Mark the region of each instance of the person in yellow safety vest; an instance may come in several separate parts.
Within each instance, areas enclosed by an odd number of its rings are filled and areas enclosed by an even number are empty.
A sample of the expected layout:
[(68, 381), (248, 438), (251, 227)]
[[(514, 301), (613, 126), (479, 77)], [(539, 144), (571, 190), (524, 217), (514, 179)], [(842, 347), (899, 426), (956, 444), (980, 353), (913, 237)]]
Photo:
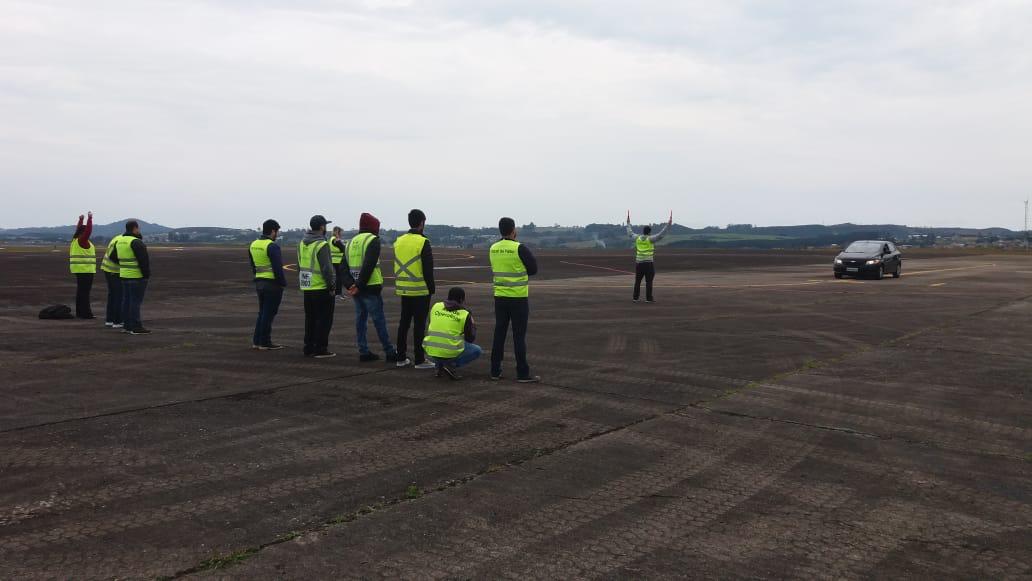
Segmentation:
[(644, 226), (642, 235), (635, 234), (631, 225), (630, 213), (628, 210), (626, 226), (628, 236), (634, 241), (636, 261), (635, 281), (633, 293), (633, 302), (639, 302), (642, 278), (646, 280), (646, 303), (654, 303), (653, 286), (655, 271), (654, 265), (655, 243), (663, 238), (672, 224), (673, 217), (671, 212), (668, 222), (660, 233), (653, 236), (651, 226)]
[(129, 220), (125, 226), (125, 233), (118, 237), (110, 259), (119, 266), (119, 274), (122, 284), (122, 316), (124, 327), (123, 332), (134, 335), (144, 335), (152, 333), (142, 325), (141, 308), (151, 273), (148, 251), (142, 239), (139, 223), (135, 220)]
[(423, 344), (427, 321), (430, 311), (431, 297), (435, 292), (435, 285), (433, 255), (430, 242), (423, 233), (426, 221), (426, 214), (418, 209), (412, 209), (408, 215), (409, 231), (398, 238), (394, 244), (394, 260), (395, 290), (401, 301), (401, 313), (399, 323), (397, 345), (397, 367), (406, 367), (414, 363), (407, 356), (407, 342), (410, 323), (413, 331), (413, 352), (415, 369), (434, 369), (434, 364), (426, 362)]
[(381, 295), (384, 281), (380, 266), (381, 241), (379, 237), (380, 221), (371, 214), (363, 213), (360, 218), (359, 233), (348, 242), (344, 259), (350, 280), (345, 281), (345, 286), (353, 297), (355, 306), (357, 343), (360, 362), (378, 361), (380, 357), (370, 351), (367, 340), (367, 320), (371, 317), (388, 362), (397, 361), (396, 347), (391, 343), (384, 310), (384, 303)]
[(96, 248), (90, 239), (93, 225), (92, 212), (88, 212), (89, 218), (87, 224), (83, 224), (84, 216), (80, 215), (69, 249), (69, 258), (70, 272), (76, 277), (76, 317), (82, 319), (95, 319), (89, 299), (97, 268), (96, 259)]
[(303, 352), (305, 356), (318, 359), (336, 357), (335, 353), (328, 350), (329, 337), (333, 322), (336, 281), (329, 244), (326, 239), (326, 225), (330, 222), (321, 215), (315, 215), (310, 220), (310, 229), (299, 244), (298, 258), (299, 283), (304, 299), (305, 325)]
[(334, 267), (336, 280), (335, 293), (336, 297), (343, 300), (343, 289), (342, 264), (344, 260), (344, 254), (346, 251), (346, 242), (342, 239), (343, 229), (336, 225), (332, 230), (333, 236), (330, 241), (330, 247), (331, 257)]
[(271, 341), (272, 325), (281, 303), (284, 290), (287, 285), (283, 267), (281, 248), (276, 242), (281, 227), (277, 221), (269, 219), (262, 224), (262, 235), (250, 244), (248, 255), (252, 269), (259, 307), (252, 343), (252, 349), (261, 350), (278, 350), (284, 347)]
[(458, 286), (449, 290), (447, 300), (434, 305), (430, 312), (429, 328), (423, 340), (423, 347), (427, 355), (432, 359), (437, 370), (437, 377), (447, 376), (454, 380), (462, 379), (456, 370), (471, 363), (481, 356), (482, 349), (474, 343), (476, 336), (476, 327), (472, 315), (465, 305), (465, 291)]
[(527, 246), (518, 242), (515, 221), (507, 216), (499, 220), (499, 229), (502, 239), (492, 245), (489, 252), (493, 279), (495, 314), (495, 327), (492, 348), (490, 378), (499, 381), (502, 377), (502, 366), (506, 337), (511, 322), (517, 370), (517, 381), (521, 383), (539, 382), (541, 378), (531, 374), (526, 352), (526, 337), (529, 320), (529, 277), (538, 273), (537, 261)]
[(112, 260), (112, 256), (115, 251), (120, 234), (113, 237), (108, 243), (101, 264), (101, 269), (104, 274), (108, 290), (106, 307), (105, 328), (123, 329), (122, 306), (122, 286), (118, 264)]

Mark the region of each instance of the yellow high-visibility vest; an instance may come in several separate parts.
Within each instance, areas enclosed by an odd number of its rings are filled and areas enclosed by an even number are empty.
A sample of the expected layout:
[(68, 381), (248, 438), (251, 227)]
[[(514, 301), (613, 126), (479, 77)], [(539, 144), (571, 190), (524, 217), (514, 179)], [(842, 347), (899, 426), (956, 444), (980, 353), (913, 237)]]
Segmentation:
[(271, 260), (268, 253), (268, 248), (275, 242), (270, 239), (257, 239), (251, 243), (249, 250), (253, 262), (255, 267), (255, 279), (262, 279), (275, 280), (275, 275), (273, 269)]
[(465, 349), (465, 326), (470, 312), (464, 309), (452, 311), (447, 310), (443, 301), (433, 305), (429, 319), (428, 329), (423, 342), (423, 347), (426, 354), (437, 359), (452, 359), (458, 357)]
[(398, 238), (394, 245), (394, 266), (396, 294), (400, 296), (429, 296), (429, 290), (424, 277), (423, 263), (421, 255), (427, 240), (422, 234), (406, 233)]
[(518, 254), (518, 250), (521, 244), (513, 240), (502, 239), (491, 246), (489, 253), (493, 276), (494, 297), (525, 298), (529, 296), (529, 276), (523, 263)]
[(69, 254), (70, 272), (74, 274), (95, 274), (97, 269), (96, 260), (96, 247), (91, 241), (88, 248), (82, 248), (78, 240), (73, 239), (70, 247)]

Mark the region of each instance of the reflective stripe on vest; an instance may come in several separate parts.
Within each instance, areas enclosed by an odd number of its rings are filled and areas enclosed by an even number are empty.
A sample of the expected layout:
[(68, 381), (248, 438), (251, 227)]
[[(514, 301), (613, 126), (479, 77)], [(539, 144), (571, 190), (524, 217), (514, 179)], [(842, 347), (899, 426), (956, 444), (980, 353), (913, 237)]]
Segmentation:
[(330, 244), (331, 258), (333, 265), (338, 265), (342, 263), (344, 255), (342, 250), (339, 249), (338, 246), (331, 241)]
[(117, 238), (116, 246), (119, 262), (119, 274), (121, 279), (139, 279), (143, 278), (143, 274), (139, 266), (136, 255), (131, 246), (133, 242), (138, 239), (134, 236), (123, 235)]
[(268, 249), (274, 242), (269, 239), (257, 239), (251, 243), (249, 250), (251, 257), (255, 267), (255, 279), (262, 279), (275, 280), (275, 275), (273, 269), (271, 260), (268, 253)]
[(491, 246), (489, 254), (493, 276), (494, 296), (499, 297), (524, 298), (529, 297), (529, 278), (525, 266), (518, 255), (518, 250), (521, 244), (513, 240), (503, 239)]
[(465, 325), (470, 313), (464, 309), (453, 311), (447, 311), (444, 301), (433, 305), (429, 319), (428, 331), (423, 341), (423, 347), (426, 354), (436, 359), (453, 359), (461, 355), (465, 348)]
[(636, 252), (636, 262), (648, 262), (653, 261), (655, 252), (654, 247), (654, 243), (645, 235), (641, 235), (635, 240)]
[(96, 249), (93, 243), (89, 242), (89, 248), (82, 248), (77, 240), (73, 238), (69, 252), (70, 272), (74, 274), (92, 274), (96, 273)]
[(101, 269), (105, 272), (114, 274), (118, 274), (120, 270), (120, 266), (111, 259), (112, 254), (115, 249), (117, 241), (122, 235), (117, 235), (111, 239), (111, 240), (108, 244), (103, 257), (101, 265)]
[(299, 245), (298, 256), (299, 283), (302, 291), (309, 291), (324, 290), (328, 288), (327, 282), (323, 276), (318, 261), (318, 254), (322, 247), (328, 244), (325, 240), (320, 240), (307, 245), (303, 240)]
[[(359, 276), (369, 244), (378, 237), (370, 233), (360, 233), (349, 241), (346, 247), (348, 264), (353, 278), (357, 281)], [(379, 259), (366, 286), (382, 285), (384, 280), (382, 274)]]
[(394, 245), (394, 266), (396, 294), (400, 296), (429, 296), (429, 290), (425, 280), (421, 255), (427, 240), (422, 234), (406, 233), (398, 238)]

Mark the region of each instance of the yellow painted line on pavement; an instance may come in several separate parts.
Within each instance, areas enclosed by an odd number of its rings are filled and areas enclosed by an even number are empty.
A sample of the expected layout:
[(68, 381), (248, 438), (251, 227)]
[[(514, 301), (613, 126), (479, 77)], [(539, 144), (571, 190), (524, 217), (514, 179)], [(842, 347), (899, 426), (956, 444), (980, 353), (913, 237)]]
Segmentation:
[(284, 270), (287, 270), (295, 272), (297, 271), (297, 264), (287, 264), (283, 266)]
[(938, 287), (943, 286), (948, 283), (942, 282), (938, 283), (934, 283), (929, 286), (933, 287)]

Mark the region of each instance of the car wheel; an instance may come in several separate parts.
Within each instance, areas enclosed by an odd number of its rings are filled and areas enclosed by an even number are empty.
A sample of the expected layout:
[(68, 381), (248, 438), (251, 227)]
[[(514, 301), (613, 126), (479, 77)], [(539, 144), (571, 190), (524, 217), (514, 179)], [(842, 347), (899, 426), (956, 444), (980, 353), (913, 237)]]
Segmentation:
[(834, 273), (834, 277), (837, 279), (841, 279), (843, 278), (843, 274), (839, 273)]
[(894, 279), (895, 278), (900, 278), (902, 273), (902, 267), (901, 263), (899, 263), (896, 268), (892, 275)]
[(885, 272), (884, 265), (880, 266), (875, 275), (876, 280), (881, 280), (884, 278)]

